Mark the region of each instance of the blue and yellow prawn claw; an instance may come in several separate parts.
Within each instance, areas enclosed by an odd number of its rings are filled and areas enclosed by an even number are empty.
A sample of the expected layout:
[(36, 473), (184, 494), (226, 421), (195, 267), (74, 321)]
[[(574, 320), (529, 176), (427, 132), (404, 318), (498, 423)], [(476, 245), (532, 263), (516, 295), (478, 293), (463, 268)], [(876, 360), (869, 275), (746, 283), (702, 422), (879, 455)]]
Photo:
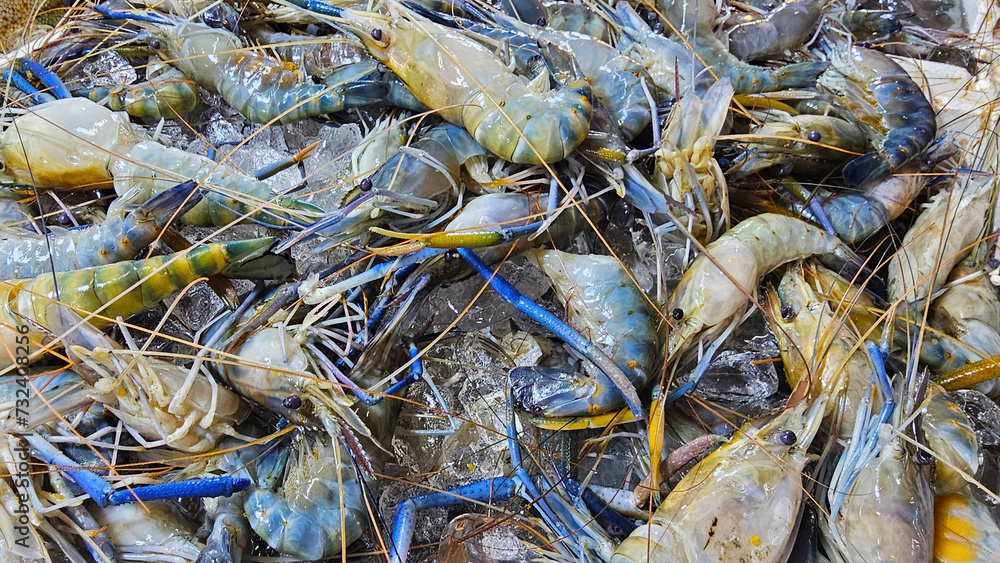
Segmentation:
[(429, 248), (443, 249), (478, 248), (503, 244), (533, 233), (543, 226), (542, 221), (523, 226), (497, 229), (479, 229), (427, 234), (417, 233), (406, 233), (388, 230), (378, 227), (371, 227), (370, 231), (377, 234), (408, 241), (402, 244), (386, 248), (371, 249), (374, 254), (385, 256), (399, 256)]

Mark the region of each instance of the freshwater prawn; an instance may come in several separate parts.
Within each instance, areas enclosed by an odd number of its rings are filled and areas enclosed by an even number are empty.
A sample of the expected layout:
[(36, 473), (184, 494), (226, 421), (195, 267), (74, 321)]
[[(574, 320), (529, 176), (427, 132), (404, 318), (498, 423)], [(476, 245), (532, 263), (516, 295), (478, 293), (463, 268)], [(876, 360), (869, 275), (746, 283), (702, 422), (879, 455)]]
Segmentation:
[(667, 341), (667, 357), (674, 357), (694, 344), (696, 335), (716, 335), (731, 319), (745, 309), (749, 297), (755, 293), (760, 277), (782, 264), (814, 255), (833, 255), (842, 260), (852, 261), (852, 253), (839, 239), (799, 219), (773, 214), (762, 214), (741, 222), (706, 247), (686, 271), (668, 301), (666, 309), (673, 322)]
[[(673, 489), (656, 511), (648, 523), (636, 529), (617, 549), (610, 563), (625, 563), (663, 561), (689, 562), (740, 559), (749, 561), (776, 562), (786, 560), (791, 549), (804, 491), (801, 472), (813, 457), (807, 451), (819, 429), (826, 409), (826, 398), (822, 396), (811, 403), (803, 401), (768, 420), (749, 422), (739, 429), (733, 439), (721, 446), (696, 465)], [(768, 518), (754, 517), (761, 514), (770, 514)]]
[(587, 137), (592, 113), (591, 88), (574, 57), (555, 45), (547, 43), (542, 47), (542, 55), (552, 75), (562, 85), (553, 90), (514, 74), (487, 48), (457, 32), (419, 16), (393, 0), (384, 1), (385, 15), (339, 8), (311, 0), (296, 0), (293, 4), (336, 18), (339, 23), (357, 35), (372, 55), (395, 72), (419, 101), (451, 123), (462, 126), (483, 146), (503, 159), (517, 163), (536, 164), (557, 162), (572, 153)]

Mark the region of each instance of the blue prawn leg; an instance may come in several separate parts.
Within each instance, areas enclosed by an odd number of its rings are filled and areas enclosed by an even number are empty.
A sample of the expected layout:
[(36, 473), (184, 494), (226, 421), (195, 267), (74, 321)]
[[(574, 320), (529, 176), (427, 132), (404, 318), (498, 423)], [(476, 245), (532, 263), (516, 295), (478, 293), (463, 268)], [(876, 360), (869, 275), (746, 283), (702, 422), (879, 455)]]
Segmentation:
[(439, 492), (411, 498), (405, 501), (398, 506), (392, 525), (392, 535), (390, 549), (390, 563), (404, 563), (411, 543), (416, 512), (420, 510), (460, 505), (471, 500), (483, 502), (492, 502), (508, 500), (512, 495), (516, 486), (515, 480), (508, 477), (496, 477)]
[(24, 438), (41, 456), (47, 463), (60, 466), (63, 472), (71, 478), (101, 507), (136, 502), (189, 497), (202, 497), (229, 496), (250, 486), (250, 479), (224, 476), (182, 481), (157, 485), (150, 485), (115, 491), (111, 484), (92, 471), (84, 469), (69, 469), (80, 465), (63, 454), (38, 434), (24, 434)]
[(624, 373), (607, 354), (568, 325), (520, 293), (509, 283), (492, 270), (468, 248), (458, 248), (457, 252), (492, 286), (503, 299), (554, 333), (600, 369), (622, 394), (629, 408), (636, 417), (641, 417), (641, 402), (634, 387)]

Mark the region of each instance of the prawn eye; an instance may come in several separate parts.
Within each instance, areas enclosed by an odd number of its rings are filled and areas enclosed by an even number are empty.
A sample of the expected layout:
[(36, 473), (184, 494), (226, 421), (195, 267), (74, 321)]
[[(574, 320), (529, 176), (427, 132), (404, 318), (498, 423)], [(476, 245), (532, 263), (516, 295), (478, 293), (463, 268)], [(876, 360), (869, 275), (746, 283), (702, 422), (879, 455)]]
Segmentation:
[(795, 318), (796, 313), (793, 307), (789, 306), (783, 306), (781, 309), (781, 315), (783, 320), (789, 321)]
[(547, 22), (545, 18), (544, 17), (540, 17), (536, 22), (536, 26), (542, 27), (546, 26)]
[(684, 315), (684, 311), (680, 308), (674, 308), (671, 313), (671, 317), (675, 320), (679, 321), (683, 319)]
[(372, 189), (373, 185), (371, 180), (368, 178), (364, 178), (359, 185), (359, 189), (363, 192), (367, 192)]
[(302, 400), (299, 396), (295, 395), (291, 395), (286, 397), (282, 401), (282, 405), (286, 408), (291, 410), (295, 410), (299, 409), (302, 405)]
[(149, 47), (154, 50), (159, 50), (162, 46), (160, 40), (154, 38), (149, 40)]
[(934, 457), (928, 452), (922, 449), (917, 449), (915, 456), (915, 460), (918, 464), (923, 465), (928, 465), (934, 462)]
[(374, 40), (379, 41), (381, 41), (383, 37), (383, 33), (381, 29), (377, 28), (374, 28), (371, 32), (371, 36)]
[(456, 253), (452, 252), (453, 251), (449, 251), (444, 254), (445, 261), (452, 261), (456, 259), (457, 257)]
[(786, 430), (779, 433), (777, 438), (781, 444), (786, 446), (790, 446), (794, 445), (797, 441), (797, 436), (792, 430)]
[(807, 133), (806, 138), (810, 141), (815, 142), (819, 142), (822, 138), (822, 134), (818, 130), (812, 130)]
[(665, 29), (664, 24), (661, 22), (657, 21), (653, 26), (652, 28), (655, 34), (663, 34)]
[(987, 266), (991, 269), (995, 269), (1000, 268), (1000, 261), (996, 258), (990, 258), (987, 263)]

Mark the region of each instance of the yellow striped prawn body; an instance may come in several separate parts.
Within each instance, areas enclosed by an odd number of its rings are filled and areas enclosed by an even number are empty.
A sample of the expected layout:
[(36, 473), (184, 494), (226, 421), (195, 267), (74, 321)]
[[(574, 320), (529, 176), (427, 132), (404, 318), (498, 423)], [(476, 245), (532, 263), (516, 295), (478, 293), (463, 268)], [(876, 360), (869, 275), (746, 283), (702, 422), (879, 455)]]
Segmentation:
[(990, 563), (1000, 559), (1000, 528), (994, 519), (988, 506), (974, 496), (973, 485), (963, 486), (959, 491), (936, 498), (934, 505), (934, 525), (933, 560), (937, 563)]
[(373, 56), (388, 66), (400, 77), (417, 99), (453, 124), (464, 126), (480, 144), (505, 160), (531, 164), (556, 162), (566, 157), (581, 144), (588, 134), (592, 111), (590, 86), (570, 55), (552, 46), (561, 60), (563, 55), (569, 60), (566, 72), (558, 72), (557, 78), (566, 73), (565, 85), (555, 90), (541, 92), (513, 73), (486, 47), (454, 31), (410, 13), (393, 1), (388, 6), (389, 17), (345, 11), (346, 25), (359, 36)]
[[(35, 359), (44, 335), (39, 328), (48, 326), (47, 315), (52, 314), (51, 305), (62, 304), (85, 316), (99, 311), (100, 318), (94, 317), (88, 320), (99, 328), (108, 327), (116, 316), (125, 318), (145, 311), (199, 278), (223, 273), (229, 268), (262, 255), (273, 242), (271, 237), (233, 242), (201, 245), (187, 252), (60, 273), (40, 275), (33, 279), (3, 282), (0, 292), (0, 334), (5, 350), (0, 351), (0, 369), (7, 369), (16, 363), (25, 364)], [(58, 298), (53, 283), (58, 283)]]

